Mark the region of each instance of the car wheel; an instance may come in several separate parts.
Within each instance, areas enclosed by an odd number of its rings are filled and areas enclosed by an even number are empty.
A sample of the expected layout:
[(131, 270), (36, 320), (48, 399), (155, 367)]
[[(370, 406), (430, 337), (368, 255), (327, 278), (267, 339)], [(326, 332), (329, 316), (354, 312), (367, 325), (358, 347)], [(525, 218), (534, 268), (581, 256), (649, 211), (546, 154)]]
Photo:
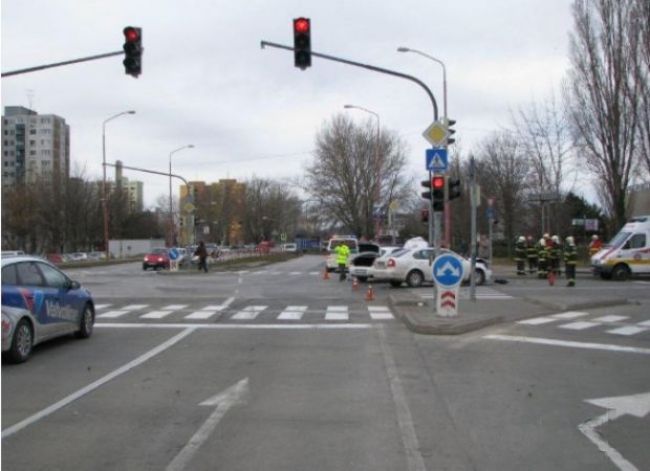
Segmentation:
[(27, 320), (22, 319), (16, 327), (13, 337), (11, 347), (9, 351), (9, 358), (12, 363), (21, 363), (27, 360), (31, 353), (33, 345), (33, 332), (31, 326)]
[(601, 279), (606, 280), (608, 280), (612, 278), (612, 274), (611, 273), (607, 273), (601, 272), (600, 275)]
[(390, 280), (390, 283), (391, 287), (396, 288), (397, 288), (401, 287), (402, 283), (402, 281), (392, 280)]
[(623, 281), (628, 280), (631, 274), (628, 266), (624, 264), (619, 264), (614, 267), (611, 274), (613, 280), (619, 281)]
[(147, 267), (148, 268), (146, 264), (143, 264), (143, 270), (146, 271), (147, 271)]
[(406, 281), (408, 285), (412, 288), (417, 288), (421, 286), (424, 280), (424, 277), (422, 273), (418, 270), (412, 270), (407, 276)]
[(481, 285), (485, 284), (485, 274), (483, 270), (479, 269), (475, 269), (475, 284), (477, 285)]
[(87, 338), (91, 336), (93, 331), (94, 323), (94, 313), (92, 308), (90, 304), (86, 304), (80, 320), (79, 330), (75, 333), (78, 338)]

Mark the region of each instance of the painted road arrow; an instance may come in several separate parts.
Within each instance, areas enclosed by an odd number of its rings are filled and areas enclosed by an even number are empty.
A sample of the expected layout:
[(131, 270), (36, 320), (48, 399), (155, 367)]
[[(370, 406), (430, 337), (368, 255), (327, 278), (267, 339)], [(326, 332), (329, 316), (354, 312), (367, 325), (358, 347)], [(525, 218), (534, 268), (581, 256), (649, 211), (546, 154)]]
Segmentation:
[(602, 439), (596, 428), (625, 415), (631, 415), (639, 418), (643, 418), (650, 413), (650, 392), (633, 395), (603, 398), (586, 400), (585, 402), (607, 409), (608, 412), (602, 415), (582, 424), (578, 427), (580, 431), (596, 445), (598, 449), (605, 453), (618, 468), (623, 471), (638, 471), (638, 468), (628, 461), (615, 449)]
[(249, 390), (249, 383), (248, 378), (244, 378), (237, 383), (220, 393), (200, 403), (201, 406), (217, 406), (214, 411), (192, 437), (186, 445), (167, 466), (166, 471), (179, 471), (184, 470), (189, 463), (196, 452), (207, 439), (219, 422), (232, 406), (245, 403)]

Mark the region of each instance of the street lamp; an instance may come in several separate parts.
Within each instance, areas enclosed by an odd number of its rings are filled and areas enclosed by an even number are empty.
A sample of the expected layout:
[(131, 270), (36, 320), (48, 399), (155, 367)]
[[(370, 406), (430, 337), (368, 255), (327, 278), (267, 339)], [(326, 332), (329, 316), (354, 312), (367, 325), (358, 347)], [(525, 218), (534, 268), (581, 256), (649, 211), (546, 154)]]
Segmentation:
[[(174, 150), (169, 153), (169, 213), (170, 235), (170, 246), (175, 246), (175, 229), (173, 213), (172, 185), (172, 155), (177, 152), (184, 149), (188, 148), (192, 148), (195, 146), (193, 144), (189, 144), (178, 148)], [(189, 192), (189, 186), (188, 189)]]
[[(380, 178), (379, 146), (380, 132), (380, 118), (379, 114), (373, 111), (357, 105), (346, 104), (344, 107), (346, 109), (356, 109), (372, 114), (376, 118), (377, 122), (377, 126), (375, 148), (375, 155), (376, 177), (375, 185), (374, 198), (378, 203), (380, 199), (380, 186), (379, 182)], [(375, 237), (378, 236), (380, 224), (379, 220), (377, 218), (375, 228)], [(372, 208), (371, 213), (372, 215)]]
[(102, 192), (102, 209), (103, 213), (104, 235), (105, 255), (107, 262), (109, 259), (109, 220), (106, 181), (106, 140), (105, 135), (106, 123), (123, 115), (130, 114), (135, 114), (135, 110), (128, 110), (112, 116), (103, 121), (102, 128), (102, 163), (103, 169)]
[[(443, 110), (445, 122), (448, 122), (447, 97), (447, 85), (446, 68), (444, 62), (430, 55), (418, 50), (405, 47), (398, 47), (397, 52), (411, 52), (423, 56), (441, 65), (443, 74)], [(445, 240), (447, 247), (450, 247), (451, 237), (451, 216), (448, 195), (445, 195), (444, 211), (445, 225), (444, 223), (445, 235)], [(447, 188), (445, 188), (445, 192), (447, 193)]]

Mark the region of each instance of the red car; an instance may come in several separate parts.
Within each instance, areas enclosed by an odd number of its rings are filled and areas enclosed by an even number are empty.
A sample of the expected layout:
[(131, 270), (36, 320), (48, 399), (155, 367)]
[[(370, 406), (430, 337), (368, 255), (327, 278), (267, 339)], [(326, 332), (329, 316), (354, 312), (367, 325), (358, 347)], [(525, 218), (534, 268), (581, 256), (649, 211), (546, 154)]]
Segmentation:
[(143, 261), (143, 270), (147, 270), (148, 268), (157, 269), (169, 269), (170, 265), (170, 261), (168, 251), (168, 249), (164, 248), (154, 248), (151, 252), (145, 255)]

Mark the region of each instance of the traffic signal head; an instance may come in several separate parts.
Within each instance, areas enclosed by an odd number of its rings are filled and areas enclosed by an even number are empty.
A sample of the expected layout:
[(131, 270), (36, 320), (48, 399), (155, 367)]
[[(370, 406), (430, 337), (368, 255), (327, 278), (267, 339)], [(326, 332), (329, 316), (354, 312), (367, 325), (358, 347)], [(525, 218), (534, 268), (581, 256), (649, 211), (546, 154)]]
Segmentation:
[(434, 211), (442, 211), (444, 207), (444, 198), (445, 180), (445, 176), (433, 176), (431, 180), (432, 193), (433, 199), (433, 207)]
[(420, 216), (421, 222), (426, 223), (428, 222), (429, 214), (429, 210), (425, 208), (420, 210)]
[(311, 66), (311, 41), (310, 37), (311, 33), (310, 19), (302, 17), (293, 20), (294, 46), (294, 62), (295, 66), (303, 70)]
[(448, 200), (452, 200), (461, 196), (460, 179), (456, 178), (457, 179), (449, 179), (448, 182)]
[(456, 124), (456, 120), (447, 119), (446, 121), (447, 129), (447, 145), (451, 145), (451, 144), (455, 143), (455, 138), (451, 137), (455, 134), (456, 130), (451, 127)]
[(124, 28), (123, 33), (125, 37), (125, 41), (123, 48), (125, 55), (123, 62), (125, 69), (125, 73), (136, 78), (141, 74), (142, 44), (142, 29), (138, 27), (128, 26)]
[(421, 181), (421, 185), (425, 188), (427, 188), (430, 190), (421, 193), (422, 197), (427, 200), (431, 200), (432, 196), (432, 190), (431, 192), (432, 184), (432, 180), (427, 180)]

